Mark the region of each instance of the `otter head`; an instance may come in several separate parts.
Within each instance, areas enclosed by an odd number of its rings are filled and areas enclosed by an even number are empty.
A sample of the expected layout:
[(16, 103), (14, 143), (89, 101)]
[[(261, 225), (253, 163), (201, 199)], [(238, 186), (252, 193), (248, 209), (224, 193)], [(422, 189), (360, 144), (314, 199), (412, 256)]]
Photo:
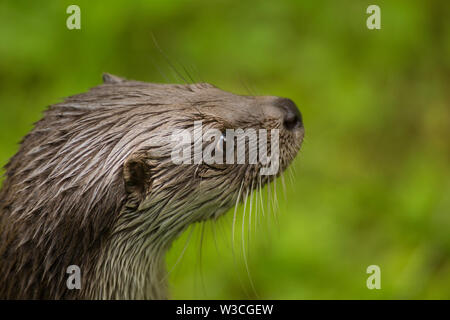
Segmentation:
[[(291, 162), (300, 148), (304, 133), (301, 114), (290, 99), (267, 96), (244, 96), (228, 93), (208, 84), (168, 85), (130, 81), (106, 74), (103, 84), (51, 106), (35, 127), (23, 140), (20, 149), (6, 167), (6, 176), (0, 196), (0, 298), (166, 298), (164, 255), (173, 240), (192, 223), (218, 217), (249, 194), (253, 190), (276, 178)], [(68, 265), (79, 265), (84, 278), (81, 291), (67, 289), (65, 274)]]
[(134, 124), (128, 128), (138, 140), (123, 165), (123, 176), (128, 197), (127, 210), (123, 213), (128, 229), (137, 222), (140, 227), (155, 219), (163, 221), (168, 234), (177, 234), (191, 223), (220, 216), (238, 201), (242, 200), (254, 189), (260, 188), (266, 183), (277, 177), (293, 160), (300, 148), (303, 139), (304, 131), (301, 114), (292, 100), (273, 96), (245, 96), (233, 94), (206, 83), (182, 85), (158, 85), (124, 80), (111, 80), (105, 86), (120, 92), (121, 88), (134, 91), (135, 99), (139, 99), (137, 109), (131, 109), (130, 117), (135, 117)]

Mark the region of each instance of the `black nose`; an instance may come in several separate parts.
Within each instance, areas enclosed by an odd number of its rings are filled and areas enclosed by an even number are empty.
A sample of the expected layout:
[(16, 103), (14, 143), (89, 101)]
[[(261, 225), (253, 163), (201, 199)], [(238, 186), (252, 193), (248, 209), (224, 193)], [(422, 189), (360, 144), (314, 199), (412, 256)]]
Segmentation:
[(284, 114), (283, 123), (284, 127), (288, 130), (294, 130), (295, 128), (299, 128), (303, 126), (302, 120), (302, 116), (300, 112), (295, 104), (292, 100), (285, 98), (278, 98), (275, 103), (277, 107), (283, 110)]

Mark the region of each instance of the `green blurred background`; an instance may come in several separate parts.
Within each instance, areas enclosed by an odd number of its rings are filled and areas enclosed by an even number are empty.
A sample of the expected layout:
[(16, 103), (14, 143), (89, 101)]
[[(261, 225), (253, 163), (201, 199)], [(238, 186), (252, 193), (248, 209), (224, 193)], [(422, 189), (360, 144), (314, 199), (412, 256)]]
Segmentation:
[[(41, 116), (46, 107), (66, 96), (82, 92), (100, 83), (102, 71), (151, 82), (181, 82), (164, 57), (164, 53), (182, 74), (187, 71), (196, 81), (207, 81), (231, 92), (278, 95), (292, 98), (303, 112), (307, 138), (294, 165), (294, 180), (287, 172), (285, 191), (279, 179), (277, 187), (279, 207), (276, 218), (265, 216), (255, 230), (255, 219), (249, 233), (247, 213), (242, 237), (242, 207), (237, 219), (235, 243), (231, 241), (232, 211), (217, 222), (195, 227), (175, 243), (167, 258), (172, 298), (364, 299), (419, 298), (450, 299), (450, 142), (450, 2), (446, 1), (207, 1), (1, 1), (0, 7), (0, 166), (4, 165), (18, 148), (18, 142)], [(66, 9), (72, 3), (81, 7), (81, 30), (68, 30)], [(381, 30), (368, 30), (366, 9), (372, 3), (381, 7)], [(381, 290), (368, 290), (366, 268), (373, 264), (381, 267)], [(158, 52), (152, 34), (164, 52)]]

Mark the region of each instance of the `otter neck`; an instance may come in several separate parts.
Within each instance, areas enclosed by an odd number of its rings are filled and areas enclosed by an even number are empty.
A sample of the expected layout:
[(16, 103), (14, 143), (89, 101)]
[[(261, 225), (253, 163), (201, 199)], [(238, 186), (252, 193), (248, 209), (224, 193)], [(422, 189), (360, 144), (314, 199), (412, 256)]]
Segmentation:
[(159, 211), (152, 210), (145, 212), (139, 212), (136, 218), (136, 211), (131, 219), (131, 214), (126, 212), (122, 214), (104, 250), (100, 253), (96, 269), (96, 279), (100, 285), (93, 285), (89, 294), (91, 298), (102, 299), (168, 299), (166, 264), (165, 259), (166, 253), (175, 239), (187, 228), (188, 224), (179, 222), (171, 223), (166, 219), (159, 219), (161, 216)]
[(213, 202), (207, 201), (196, 202), (191, 199), (199, 199), (204, 191), (199, 188), (188, 197), (183, 197), (181, 201), (173, 201), (174, 196), (161, 192), (156, 195), (150, 195), (137, 206), (129, 202), (124, 207), (115, 225), (107, 243), (101, 251), (97, 260), (95, 279), (100, 279), (100, 285), (92, 284), (92, 290), (88, 293), (92, 298), (109, 299), (167, 299), (167, 276), (165, 262), (166, 253), (175, 239), (192, 224), (212, 217), (227, 210), (236, 199), (232, 197), (230, 202), (217, 209)]

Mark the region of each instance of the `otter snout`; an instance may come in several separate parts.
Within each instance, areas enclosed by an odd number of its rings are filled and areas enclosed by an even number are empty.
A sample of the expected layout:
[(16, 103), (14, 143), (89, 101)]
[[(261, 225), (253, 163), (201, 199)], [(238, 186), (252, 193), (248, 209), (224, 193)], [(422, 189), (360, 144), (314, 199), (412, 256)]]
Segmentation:
[(303, 127), (302, 117), (301, 113), (294, 102), (290, 99), (286, 98), (279, 98), (274, 102), (275, 106), (279, 108), (283, 113), (283, 125), (286, 129), (290, 131), (298, 128)]

